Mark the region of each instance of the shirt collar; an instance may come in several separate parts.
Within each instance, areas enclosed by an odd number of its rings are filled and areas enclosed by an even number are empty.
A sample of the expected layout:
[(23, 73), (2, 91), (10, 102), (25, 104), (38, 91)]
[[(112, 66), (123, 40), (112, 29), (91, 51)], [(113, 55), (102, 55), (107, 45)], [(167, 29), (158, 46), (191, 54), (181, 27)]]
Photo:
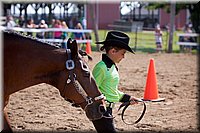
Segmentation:
[(102, 60), (106, 65), (108, 69), (112, 67), (112, 65), (115, 65), (115, 66), (118, 72), (118, 69), (115, 63), (105, 54), (102, 54)]

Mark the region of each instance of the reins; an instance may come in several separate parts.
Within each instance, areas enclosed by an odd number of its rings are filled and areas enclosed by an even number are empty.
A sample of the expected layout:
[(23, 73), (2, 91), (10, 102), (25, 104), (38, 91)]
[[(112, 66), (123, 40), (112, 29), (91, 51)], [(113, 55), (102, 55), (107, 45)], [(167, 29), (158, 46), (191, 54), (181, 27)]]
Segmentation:
[(121, 118), (124, 123), (128, 125), (132, 125), (138, 123), (143, 117), (146, 111), (146, 106), (145, 102), (141, 100), (142, 101), (136, 101), (138, 102), (142, 102), (143, 106), (143, 110), (140, 116), (135, 122), (131, 123), (129, 123), (125, 121), (124, 116), (126, 109), (130, 106), (128, 105), (132, 105), (130, 103), (131, 101), (126, 102), (122, 103), (118, 109), (118, 112), (122, 107), (123, 109), (121, 114)]

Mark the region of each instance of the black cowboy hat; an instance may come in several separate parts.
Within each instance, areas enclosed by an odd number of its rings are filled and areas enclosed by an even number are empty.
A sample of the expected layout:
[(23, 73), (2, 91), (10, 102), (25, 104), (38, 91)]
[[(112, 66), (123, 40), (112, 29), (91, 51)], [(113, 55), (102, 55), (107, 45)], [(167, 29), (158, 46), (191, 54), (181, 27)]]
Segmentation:
[(105, 41), (100, 42), (96, 42), (96, 44), (105, 44), (101, 47), (104, 48), (107, 46), (114, 46), (119, 47), (125, 49), (134, 54), (134, 51), (128, 46), (129, 42), (129, 38), (128, 35), (125, 34), (125, 33), (118, 31), (109, 31), (107, 34)]

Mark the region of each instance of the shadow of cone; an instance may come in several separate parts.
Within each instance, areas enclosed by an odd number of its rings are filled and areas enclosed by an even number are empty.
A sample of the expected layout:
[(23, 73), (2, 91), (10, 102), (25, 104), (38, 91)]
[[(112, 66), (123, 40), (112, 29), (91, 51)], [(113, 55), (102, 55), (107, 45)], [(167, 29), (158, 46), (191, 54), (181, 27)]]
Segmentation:
[(91, 54), (92, 53), (90, 43), (91, 42), (87, 41), (86, 46), (86, 52), (87, 54)]
[(145, 92), (144, 91), (144, 96), (143, 100), (146, 101), (152, 101), (156, 102), (163, 101), (166, 99), (164, 98), (159, 98), (158, 92), (157, 81), (155, 67), (154, 63), (154, 59), (150, 59), (150, 63), (149, 65), (147, 78)]

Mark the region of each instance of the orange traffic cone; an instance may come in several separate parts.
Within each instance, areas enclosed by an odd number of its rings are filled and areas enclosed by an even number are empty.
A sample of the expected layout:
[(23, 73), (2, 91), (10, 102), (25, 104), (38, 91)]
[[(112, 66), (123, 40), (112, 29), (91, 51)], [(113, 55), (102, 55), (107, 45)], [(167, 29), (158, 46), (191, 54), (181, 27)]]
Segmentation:
[(157, 81), (155, 67), (154, 63), (154, 59), (150, 59), (150, 62), (148, 72), (145, 91), (144, 93), (144, 97), (143, 100), (150, 101), (163, 101), (166, 99), (162, 98), (159, 98), (158, 92)]
[(90, 43), (91, 42), (87, 41), (86, 46), (86, 52), (87, 54), (91, 54), (92, 53)]

